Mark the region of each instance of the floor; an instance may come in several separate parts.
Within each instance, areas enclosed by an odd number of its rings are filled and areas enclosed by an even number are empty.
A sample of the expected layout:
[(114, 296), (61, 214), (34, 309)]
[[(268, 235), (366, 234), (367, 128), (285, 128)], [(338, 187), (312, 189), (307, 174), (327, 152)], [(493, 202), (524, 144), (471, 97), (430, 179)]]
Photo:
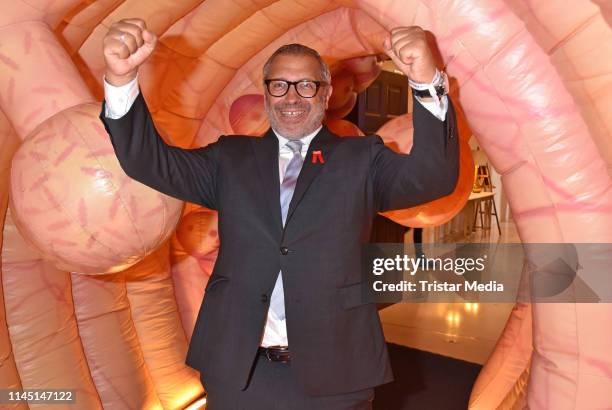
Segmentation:
[(389, 343), (388, 348), (390, 360), (395, 380), (391, 383), (376, 387), (373, 405), (373, 410), (412, 410), (416, 409), (439, 410), (464, 410), (468, 408), (470, 395), (475, 381), (481, 370), (480, 365)]
[[(388, 342), (463, 360), (483, 365), (490, 355), (514, 304), (506, 303), (399, 303), (388, 307), (380, 311), (384, 332)], [(512, 222), (500, 222), (501, 234), (498, 234), (494, 220), (492, 229), (486, 232), (478, 229), (466, 238), (462, 229), (454, 229), (453, 224), (449, 224), (445, 227), (423, 230), (423, 242), (487, 242), (520, 243), (520, 239)], [(411, 242), (410, 231), (407, 235), (406, 242)]]

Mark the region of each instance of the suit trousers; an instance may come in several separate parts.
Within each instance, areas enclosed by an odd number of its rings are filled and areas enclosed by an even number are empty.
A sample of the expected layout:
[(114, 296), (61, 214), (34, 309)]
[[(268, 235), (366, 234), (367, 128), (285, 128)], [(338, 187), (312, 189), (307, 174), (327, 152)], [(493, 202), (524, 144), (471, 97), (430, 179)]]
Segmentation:
[(330, 396), (310, 396), (301, 390), (292, 371), (290, 362), (286, 363), (269, 361), (266, 357), (258, 356), (255, 362), (250, 381), (245, 390), (235, 390), (229, 389), (221, 383), (211, 380), (204, 383), (207, 394), (206, 410), (346, 410), (371, 410), (374, 397), (374, 388)]

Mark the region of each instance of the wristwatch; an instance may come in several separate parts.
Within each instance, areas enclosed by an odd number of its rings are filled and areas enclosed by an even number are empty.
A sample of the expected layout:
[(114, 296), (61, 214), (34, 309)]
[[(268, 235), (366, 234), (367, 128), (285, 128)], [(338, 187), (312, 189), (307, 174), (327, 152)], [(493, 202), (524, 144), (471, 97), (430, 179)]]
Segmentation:
[[(443, 82), (442, 84), (434, 85), (434, 89), (438, 97), (442, 97), (448, 93), (448, 91), (445, 84)], [(413, 89), (413, 93), (416, 97), (423, 98), (432, 97), (431, 93), (429, 89), (424, 89), (420, 90), (416, 89)]]
[(423, 84), (410, 82), (411, 87), (413, 91), (414, 96), (421, 98), (429, 98), (433, 97), (431, 90), (435, 92), (437, 98), (441, 97), (448, 94), (448, 78), (446, 73), (437, 71), (436, 75), (432, 83), (428, 84)]

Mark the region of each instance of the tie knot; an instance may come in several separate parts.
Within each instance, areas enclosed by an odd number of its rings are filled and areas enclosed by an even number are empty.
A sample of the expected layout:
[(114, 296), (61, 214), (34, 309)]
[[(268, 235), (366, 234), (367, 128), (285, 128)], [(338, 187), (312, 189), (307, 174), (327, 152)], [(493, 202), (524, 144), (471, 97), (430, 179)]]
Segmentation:
[(293, 154), (300, 153), (301, 153), (301, 151), (303, 144), (301, 141), (297, 140), (291, 140), (287, 142), (286, 145), (293, 153)]

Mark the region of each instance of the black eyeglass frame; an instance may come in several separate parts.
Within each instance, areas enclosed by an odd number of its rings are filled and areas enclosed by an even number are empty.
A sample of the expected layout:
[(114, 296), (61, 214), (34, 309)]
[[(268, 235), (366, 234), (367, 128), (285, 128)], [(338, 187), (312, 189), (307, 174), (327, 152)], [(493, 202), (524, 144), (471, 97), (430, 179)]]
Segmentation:
[[(312, 80), (306, 80), (290, 81), (282, 79), (276, 79), (265, 79), (264, 82), (267, 91), (271, 96), (279, 98), (285, 96), (289, 91), (292, 85), (293, 85), (296, 92), (300, 97), (305, 98), (313, 98), (317, 95), (320, 88), (322, 86), (328, 85), (328, 83), (324, 81)], [(298, 84), (303, 82), (314, 83), (316, 86), (315, 93), (311, 96), (303, 96), (299, 91), (297, 87)], [(273, 81), (283, 82), (287, 84), (286, 90), (283, 94), (279, 95), (273, 95), (269, 88), (269, 84)]]

